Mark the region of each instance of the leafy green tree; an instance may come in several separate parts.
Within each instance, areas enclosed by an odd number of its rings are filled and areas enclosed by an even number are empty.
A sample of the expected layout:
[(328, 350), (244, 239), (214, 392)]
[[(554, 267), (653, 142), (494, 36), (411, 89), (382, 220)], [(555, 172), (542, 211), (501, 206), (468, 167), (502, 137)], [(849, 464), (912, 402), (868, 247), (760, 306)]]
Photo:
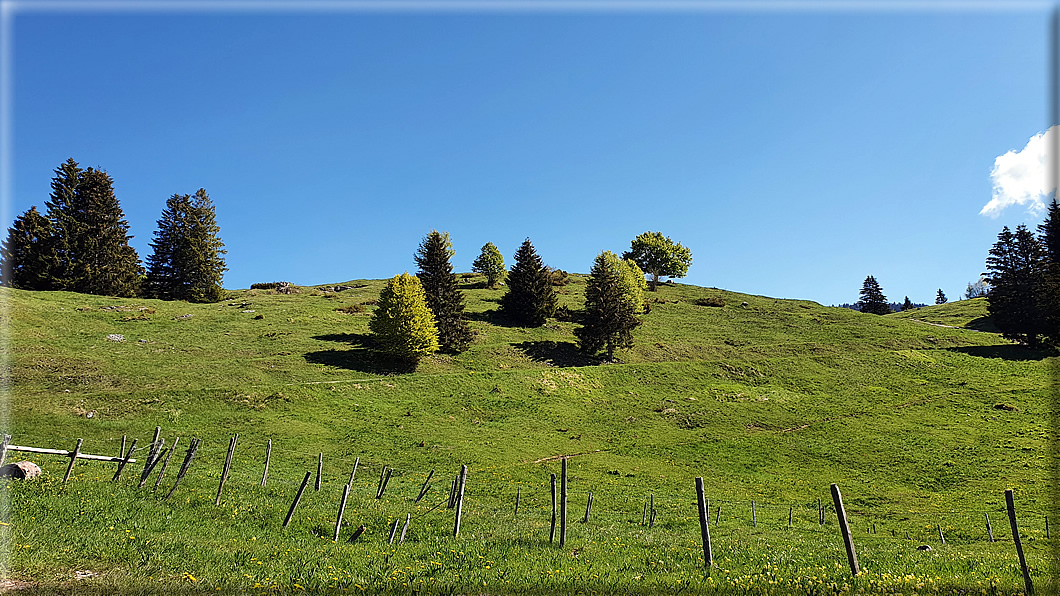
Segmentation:
[(947, 303), (947, 298), (944, 293), (940, 287), (937, 292), (935, 303), (936, 305), (943, 304)]
[(632, 330), (642, 323), (635, 315), (637, 306), (631, 298), (628, 278), (632, 272), (627, 264), (610, 251), (604, 251), (595, 259), (585, 290), (585, 304), (584, 325), (573, 332), (579, 340), (579, 348), (585, 353), (593, 355), (606, 348), (607, 360), (613, 360), (615, 348), (628, 348), (633, 346)]
[(506, 271), (503, 256), (497, 247), (491, 242), (487, 242), (482, 248), (479, 257), (472, 263), (472, 271), (485, 275), (487, 279), (487, 285), (491, 288), (496, 287), (498, 283), (504, 280)]
[[(647, 283), (644, 272), (640, 268), (635, 262), (629, 259), (623, 259), (619, 261), (622, 274), (620, 283), (627, 300), (631, 305), (635, 313), (639, 313), (643, 310), (645, 302), (644, 291), (647, 287)], [(606, 250), (607, 254), (613, 254)]]
[(433, 316), (427, 304), (423, 288), (418, 278), (410, 275), (406, 272), (389, 280), (381, 292), (378, 302), (378, 306), (369, 323), (369, 329), (373, 332), (382, 351), (398, 359), (414, 363), (424, 356), (436, 352), (439, 348), (438, 333)]
[(966, 299), (973, 299), (987, 296), (989, 292), (989, 288), (987, 280), (981, 276), (976, 282), (969, 282), (966, 289), (965, 296)]
[(1013, 234), (1006, 225), (989, 253), (986, 263), (988, 270), (986, 278), (992, 288), (987, 296), (989, 312), (995, 324), (1005, 337), (1032, 347), (1039, 346), (1039, 336), (1044, 335), (1046, 328), (1045, 313), (1041, 307), (1039, 295), (1044, 284), (1045, 274), (1046, 253), (1039, 239), (1021, 223)]
[(71, 279), (68, 289), (84, 293), (115, 296), (134, 296), (138, 294), (143, 270), (136, 252), (129, 244), (129, 225), (113, 191), (113, 181), (105, 171), (90, 168), (83, 172), (70, 205), (72, 218), (78, 234), (69, 238), (69, 260), (71, 264)]
[(438, 333), (438, 339), (441, 350), (452, 353), (467, 351), (472, 339), (472, 332), (464, 315), (464, 297), (458, 286), (450, 259), (454, 253), (448, 233), (443, 233), (433, 230), (423, 240), (415, 256), (415, 260), (420, 269), (417, 274), (426, 296), (426, 301), (434, 317)]
[(906, 296), (904, 301), (900, 308), (904, 313), (904, 311), (911, 310), (915, 308), (908, 296)]
[(1039, 293), (1039, 306), (1044, 315), (1045, 326), (1043, 332), (1050, 344), (1054, 346), (1060, 346), (1060, 206), (1055, 198), (1050, 205), (1044, 222), (1038, 226), (1039, 239), (1044, 251), (1044, 267), (1042, 283)]
[(866, 313), (882, 315), (892, 312), (889, 303), (884, 295), (880, 286), (873, 276), (869, 275), (864, 282), (860, 294), (860, 299), (857, 304), (860, 311)]
[(500, 299), (500, 311), (504, 316), (528, 326), (539, 326), (544, 324), (547, 318), (555, 314), (558, 300), (551, 283), (549, 271), (537, 254), (529, 239), (525, 239), (515, 255), (515, 263), (507, 277), (508, 290)]
[(216, 302), (224, 299), (225, 295), (222, 283), (224, 273), (227, 269), (223, 255), (227, 253), (219, 236), (215, 207), (204, 189), (200, 189), (193, 195), (173, 195), (167, 201), (152, 242), (153, 254), (147, 258), (147, 275), (144, 285), (144, 293), (149, 296), (169, 300), (185, 300), (191, 302)]
[(631, 242), (631, 250), (623, 254), (623, 258), (632, 260), (646, 273), (651, 275), (649, 286), (649, 291), (656, 291), (661, 276), (672, 277), (684, 277), (687, 273), (688, 269), (692, 262), (692, 254), (690, 250), (679, 243), (674, 242), (660, 232), (652, 232), (648, 231), (638, 236)]
[(52, 229), (47, 219), (37, 211), (35, 205), (16, 218), (0, 251), (0, 270), (2, 274), (3, 285), (20, 289), (37, 290), (51, 290), (50, 263), (47, 252), (52, 235)]
[(49, 289), (71, 289), (74, 266), (71, 245), (83, 233), (74, 215), (74, 200), (83, 176), (83, 171), (74, 159), (70, 158), (54, 170), (55, 175), (52, 180), (49, 200), (45, 204), (46, 216), (49, 221), (52, 233), (47, 246), (47, 256), (50, 281)]

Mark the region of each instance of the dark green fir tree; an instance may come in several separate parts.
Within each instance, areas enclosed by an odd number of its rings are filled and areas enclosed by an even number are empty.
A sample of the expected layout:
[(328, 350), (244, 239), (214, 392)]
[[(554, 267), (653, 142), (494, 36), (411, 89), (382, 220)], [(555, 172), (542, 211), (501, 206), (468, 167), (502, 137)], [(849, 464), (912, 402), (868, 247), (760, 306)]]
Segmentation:
[(524, 325), (534, 327), (543, 325), (547, 318), (554, 315), (557, 307), (557, 297), (551, 283), (549, 272), (536, 252), (529, 239), (526, 239), (515, 254), (515, 263), (507, 276), (508, 291), (500, 299), (500, 312), (506, 317)]
[(937, 305), (944, 304), (948, 302), (946, 295), (940, 287), (937, 292), (935, 303)]
[(47, 219), (37, 211), (35, 206), (16, 218), (0, 251), (0, 269), (4, 286), (30, 290), (51, 290), (50, 263), (48, 256), (48, 250), (52, 235), (52, 230)]
[(638, 303), (629, 297), (628, 266), (610, 251), (605, 251), (596, 258), (586, 285), (583, 326), (575, 329), (574, 334), (578, 338), (580, 350), (592, 356), (606, 348), (607, 360), (613, 361), (615, 348), (633, 348), (632, 331), (642, 323), (635, 314)]
[(169, 300), (183, 300), (191, 302), (216, 302), (224, 299), (226, 294), (222, 285), (224, 273), (227, 269), (223, 255), (227, 252), (220, 238), (214, 205), (204, 189), (200, 189), (193, 195), (174, 195), (168, 199), (151, 244), (153, 252), (147, 259), (148, 270), (144, 285), (144, 295)]
[(906, 296), (902, 305), (901, 304), (901, 308), (902, 312), (914, 309), (915, 307), (908, 296)]
[(880, 315), (887, 314), (892, 312), (889, 304), (879, 284), (871, 274), (865, 279), (860, 294), (860, 299), (857, 304), (858, 308), (861, 312)]
[(994, 323), (1004, 337), (1017, 341), (1031, 347), (1038, 347), (1040, 338), (1045, 332), (1045, 314), (1041, 307), (1039, 296), (1045, 277), (1046, 254), (1041, 242), (1021, 223), (1013, 234), (1006, 225), (989, 253), (986, 263), (988, 271), (986, 277), (991, 289), (987, 295), (988, 311)]
[(1044, 322), (1044, 328), (1043, 333), (1051, 346), (1060, 346), (1060, 206), (1054, 197), (1048, 209), (1045, 221), (1038, 226), (1039, 238), (1044, 254), (1044, 267), (1042, 284), (1039, 293), (1039, 306), (1043, 314)]
[(69, 289), (84, 293), (114, 296), (136, 296), (139, 291), (140, 281), (143, 271), (137, 254), (129, 244), (129, 225), (113, 191), (113, 181), (105, 171), (89, 168), (82, 175), (70, 205), (73, 224), (77, 230), (76, 236), (69, 238), (69, 260), (71, 267)]
[(73, 289), (72, 284), (74, 266), (71, 246), (75, 244), (82, 231), (74, 215), (74, 200), (84, 172), (74, 159), (70, 158), (54, 170), (55, 175), (50, 183), (52, 191), (48, 200), (45, 204), (45, 215), (49, 221), (52, 233), (48, 243), (47, 254), (50, 281), (48, 289), (60, 290)]
[(428, 307), (434, 316), (438, 334), (438, 341), (440, 350), (451, 353), (459, 353), (467, 350), (472, 340), (472, 332), (464, 315), (464, 297), (458, 286), (450, 259), (454, 253), (448, 233), (443, 233), (433, 230), (423, 240), (414, 258), (419, 268), (417, 275), (425, 293)]

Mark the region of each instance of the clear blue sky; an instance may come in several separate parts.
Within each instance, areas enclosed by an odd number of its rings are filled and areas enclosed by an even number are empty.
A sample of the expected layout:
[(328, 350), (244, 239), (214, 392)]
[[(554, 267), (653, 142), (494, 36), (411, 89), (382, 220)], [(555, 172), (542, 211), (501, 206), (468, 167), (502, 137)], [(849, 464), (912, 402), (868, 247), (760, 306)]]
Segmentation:
[(42, 12), (28, 2), (9, 4), (9, 119), (4, 225), (34, 204), (43, 210), (54, 168), (68, 158), (109, 171), (142, 260), (167, 197), (205, 188), (215, 202), (228, 262), (227, 288), (274, 280), (319, 284), (415, 272), (413, 256), (422, 237), (433, 228), (452, 234), (456, 270), (466, 272), (486, 241), (497, 244), (509, 265), (520, 242), (529, 237), (548, 266), (585, 273), (600, 250), (622, 251), (642, 231), (660, 231), (691, 248), (695, 260), (684, 282), (776, 297), (810, 299), (827, 305), (856, 301), (864, 277), (874, 274), (889, 299), (932, 303), (939, 287), (953, 300), (984, 270), (984, 259), (1002, 226), (1042, 220), (1025, 205), (1011, 205), (994, 218), (979, 213), (992, 197), (994, 160), (1048, 129), (1047, 61), (1050, 4), (931, 11), (929, 3), (905, 12), (866, 9), (818, 10), (700, 10), (500, 10), (359, 10), (354, 3), (315, 11), (238, 9), (166, 12), (59, 8)]

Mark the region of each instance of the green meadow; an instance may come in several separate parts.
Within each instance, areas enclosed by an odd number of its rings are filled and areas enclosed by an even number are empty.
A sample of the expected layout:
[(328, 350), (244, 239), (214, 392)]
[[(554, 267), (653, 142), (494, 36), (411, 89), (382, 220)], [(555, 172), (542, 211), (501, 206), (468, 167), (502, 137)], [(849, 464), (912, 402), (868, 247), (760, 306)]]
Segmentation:
[[(496, 314), (500, 293), (469, 273), (461, 278), (475, 341), (465, 354), (428, 356), (413, 371), (382, 358), (374, 351), (367, 325), (383, 280), (357, 280), (285, 293), (238, 289), (224, 302), (206, 305), (0, 288), (9, 378), (5, 431), (16, 445), (72, 450), (79, 437), (84, 453), (117, 456), (123, 436), (139, 441), (134, 462), (113, 482), (116, 464), (78, 459), (66, 484), (67, 456), (9, 452), (7, 461), (26, 459), (43, 467), (41, 479), (2, 481), (4, 573), (30, 593), (315, 593), (585, 594), (721, 593), (725, 594), (958, 593), (1015, 594), (1025, 590), (1005, 508), (1004, 490), (1013, 489), (1027, 563), (1038, 592), (1055, 591), (1056, 536), (1046, 537), (1046, 518), (1055, 504), (1051, 423), (1056, 356), (1015, 345), (994, 333), (981, 298), (880, 317), (798, 300), (784, 300), (680, 284), (662, 284), (634, 334), (636, 345), (608, 364), (579, 354), (572, 331), (583, 303), (584, 275), (559, 288), (561, 305), (573, 312), (536, 329), (514, 326)], [(567, 527), (563, 546), (550, 540), (550, 474), (559, 475), (563, 456), (569, 464)], [(156, 425), (168, 446), (181, 437), (161, 485), (136, 487)], [(828, 487), (835, 482), (841, 489), (862, 572), (852, 577)], [(704, 478), (715, 565), (704, 568), (694, 478)], [(462, 465), (469, 466), (459, 536), (454, 538), (455, 509), (448, 508), (449, 488)], [(204, 442), (172, 498), (166, 499), (192, 436)], [(230, 439), (239, 437), (219, 506), (214, 504)], [(338, 507), (358, 457), (339, 540), (333, 541)], [(281, 527), (306, 472), (313, 476), (288, 528)], [(394, 521), (410, 523), (404, 542), (387, 543)], [(376, 498), (384, 465), (394, 471), (382, 498)], [(266, 487), (261, 486), (267, 441), (273, 444)], [(323, 461), (320, 490), (313, 487), (319, 456)], [(416, 500), (432, 469), (427, 495)]]

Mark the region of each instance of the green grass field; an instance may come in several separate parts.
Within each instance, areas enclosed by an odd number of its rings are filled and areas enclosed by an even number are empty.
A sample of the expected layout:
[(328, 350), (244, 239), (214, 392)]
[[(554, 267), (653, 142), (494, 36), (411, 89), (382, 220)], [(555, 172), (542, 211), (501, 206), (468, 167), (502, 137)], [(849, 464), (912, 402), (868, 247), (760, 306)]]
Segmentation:
[[(115, 464), (78, 460), (69, 483), (62, 484), (68, 457), (11, 453), (42, 465), (42, 480), (6, 482), (7, 509), (0, 539), (10, 554), (5, 574), (43, 593), (273, 592), (620, 593), (1019, 593), (1024, 587), (1005, 511), (1004, 490), (1013, 489), (1032, 578), (1043, 591), (1057, 560), (1044, 528), (1051, 506), (1051, 373), (1057, 358), (1012, 344), (991, 332), (983, 300), (964, 301), (881, 317), (801, 301), (776, 299), (679, 284), (661, 286), (621, 362), (602, 364), (577, 353), (572, 322), (551, 320), (542, 328), (514, 327), (495, 313), (502, 290), (483, 289), (480, 277), (467, 277), (464, 287), (476, 342), (466, 354), (428, 357), (410, 372), (376, 355), (366, 326), (383, 281), (354, 280), (341, 293), (303, 287), (298, 295), (259, 290), (234, 291), (227, 302), (206, 305), (0, 289), (9, 336), (6, 355), (11, 368), (7, 429), (13, 444), (71, 450), (79, 437), (86, 453), (117, 455), (123, 434), (145, 446), (159, 425), (168, 447), (179, 436), (178, 451), (158, 491), (136, 487), (143, 464), (130, 464), (119, 483), (111, 481)], [(549, 479), (569, 457), (569, 525), (563, 549), (548, 540), (551, 510)], [(831, 482), (841, 487), (863, 573), (851, 578), (829, 492)], [(704, 570), (693, 480), (704, 477), (716, 565)], [(446, 506), (450, 484), (463, 463), (469, 466), (461, 534), (453, 539), (454, 511)], [(324, 460), (321, 491), (310, 485), (286, 531), (280, 527), (306, 471), (315, 472), (320, 453)], [(205, 442), (172, 499), (164, 500), (192, 436)], [(339, 501), (357, 456), (360, 460), (338, 544), (332, 542)], [(240, 436), (220, 506), (214, 504), (229, 438)], [(562, 306), (580, 310), (585, 277), (559, 289)], [(387, 544), (391, 523), (412, 516), (405, 544)], [(375, 499), (382, 466), (395, 469), (384, 497)], [(267, 486), (260, 487), (267, 440), (274, 443)], [(651, 527), (642, 521), (646, 500), (653, 496), (658, 517)], [(414, 501), (431, 469), (435, 472), (426, 499)], [(706, 297), (721, 297), (724, 307), (697, 306)], [(583, 523), (588, 492), (595, 496), (590, 520)], [(818, 523), (818, 498), (827, 506), (825, 525)], [(367, 530), (353, 544), (345, 541), (362, 524)], [(987, 514), (997, 542), (986, 539)]]

